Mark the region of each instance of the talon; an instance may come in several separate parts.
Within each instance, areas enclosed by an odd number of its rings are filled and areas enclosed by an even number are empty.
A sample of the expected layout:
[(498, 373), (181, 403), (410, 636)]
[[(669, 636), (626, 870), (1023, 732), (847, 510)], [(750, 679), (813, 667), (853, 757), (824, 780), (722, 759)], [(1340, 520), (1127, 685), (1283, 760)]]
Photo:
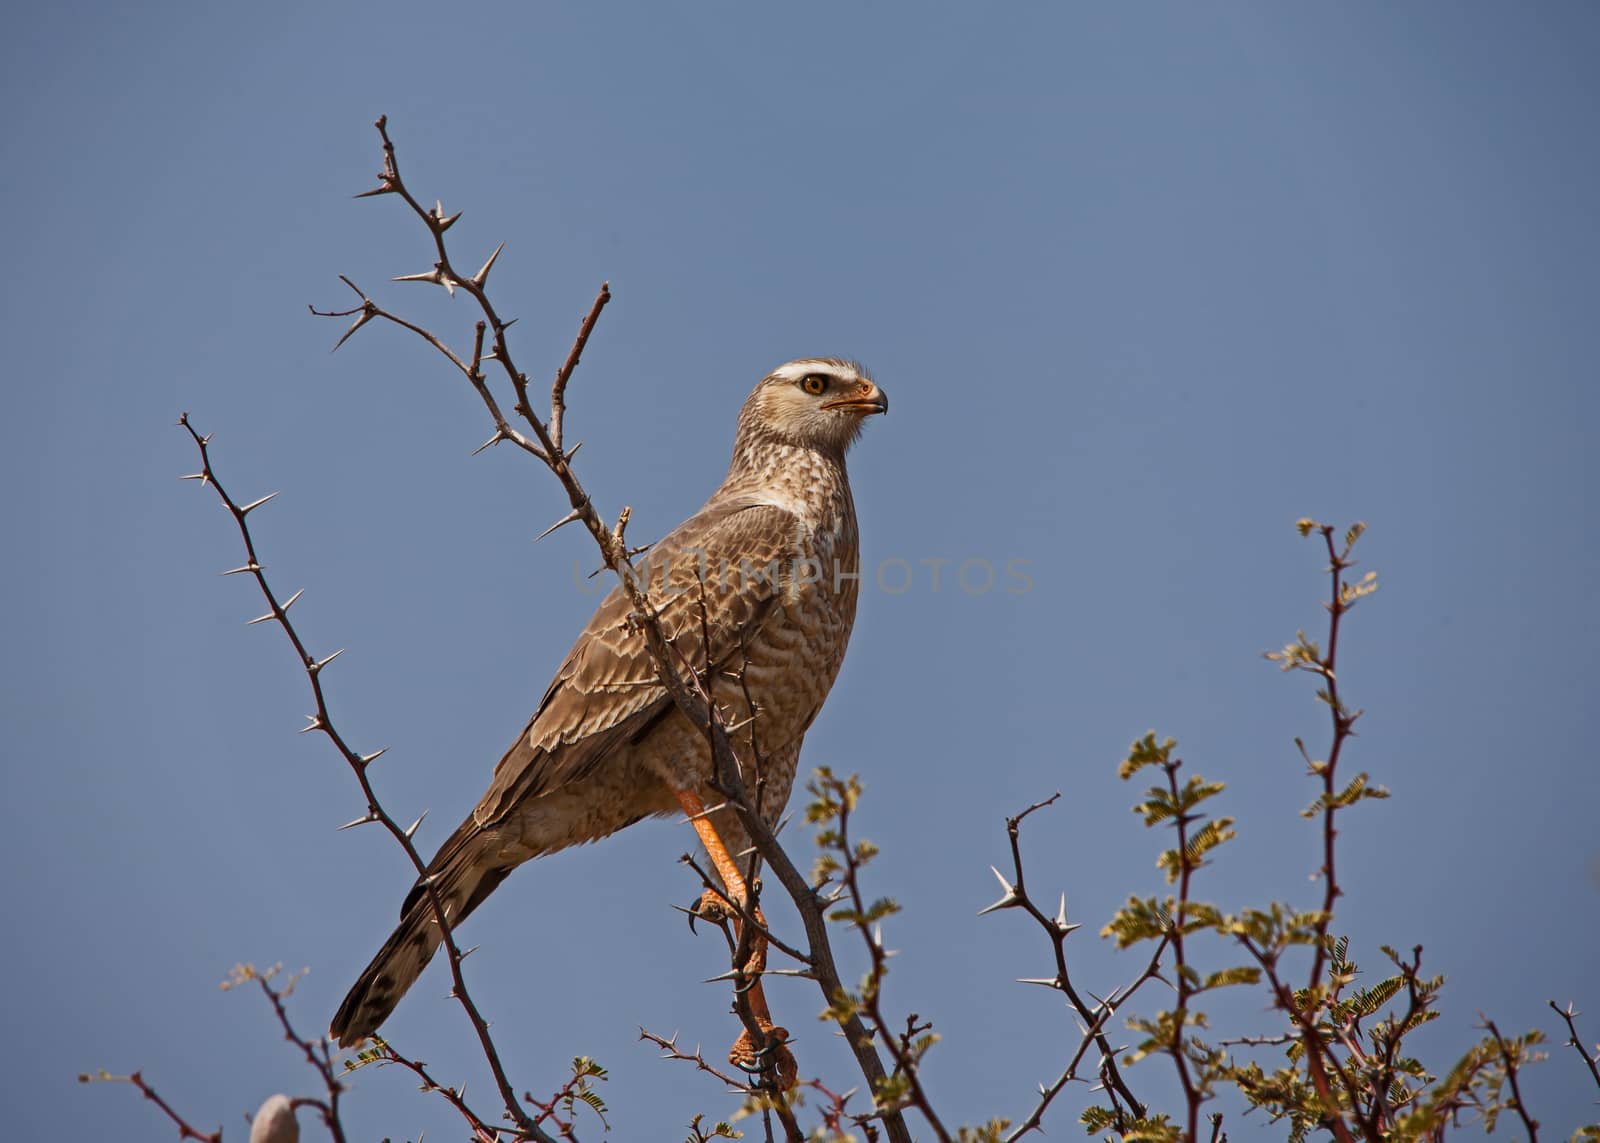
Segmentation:
[(758, 1050), (749, 1031), (743, 1031), (729, 1052), (728, 1059), (731, 1064), (750, 1074), (759, 1074), (769, 1068), (779, 1091), (788, 1091), (796, 1086), (798, 1071), (797, 1063), (787, 1044), (790, 1037), (786, 1028), (774, 1026), (767, 1020), (758, 1019), (758, 1025), (766, 1035), (766, 1044)]
[(692, 932), (697, 918), (720, 926), (735, 916), (736, 912), (726, 898), (716, 890), (706, 889), (689, 912), (689, 924)]

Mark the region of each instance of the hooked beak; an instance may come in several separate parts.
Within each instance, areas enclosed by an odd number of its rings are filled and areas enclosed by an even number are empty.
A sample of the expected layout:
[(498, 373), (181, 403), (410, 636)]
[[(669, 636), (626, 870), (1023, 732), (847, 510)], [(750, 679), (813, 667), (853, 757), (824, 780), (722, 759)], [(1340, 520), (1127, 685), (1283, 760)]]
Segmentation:
[(863, 380), (855, 390), (848, 395), (825, 402), (820, 407), (824, 409), (849, 409), (863, 416), (877, 414), (886, 414), (888, 410), (888, 397), (875, 383)]

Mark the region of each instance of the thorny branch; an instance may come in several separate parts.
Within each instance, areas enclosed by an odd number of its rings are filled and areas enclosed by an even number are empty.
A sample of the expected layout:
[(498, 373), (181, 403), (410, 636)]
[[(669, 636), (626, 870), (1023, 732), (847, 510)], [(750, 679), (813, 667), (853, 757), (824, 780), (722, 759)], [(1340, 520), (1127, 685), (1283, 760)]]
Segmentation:
[(1413, 1027), (1427, 1006), (1420, 976), (1423, 946), (1413, 945), (1411, 962), (1405, 962), (1397, 956), (1392, 959), (1400, 970), (1406, 990), (1407, 1007), (1400, 1020), (1381, 1030), (1382, 1047), (1376, 1080), (1372, 1083), (1372, 1095), (1370, 1121), (1377, 1125), (1385, 1122), (1395, 1109), (1390, 1106), (1390, 1093), (1399, 1077), (1399, 1055), (1405, 1031)]
[[(750, 969), (755, 937), (760, 936), (805, 964), (809, 958), (772, 935), (757, 911), (759, 884), (751, 875), (745, 879), (752, 899), (741, 902), (718, 886), (690, 854), (684, 854), (679, 859), (695, 871), (706, 891), (719, 901), (721, 909), (736, 912), (742, 921), (736, 937), (725, 915), (707, 916), (696, 908), (687, 909), (691, 930), (697, 917), (717, 927), (727, 942), (732, 966), (729, 972), (708, 979), (707, 983), (729, 981), (733, 988), (733, 1011), (755, 1043), (769, 1034), (758, 1021), (749, 998), (750, 990), (759, 978), (774, 975), (812, 976), (808, 970)], [(805, 1138), (778, 1081), (776, 1044), (789, 1042), (787, 1029), (774, 1029), (769, 1044), (758, 1051), (750, 1082), (733, 1081), (705, 1067), (759, 1104), (765, 1114), (777, 1113), (789, 1141)], [(671, 1043), (641, 1028), (641, 1037), (667, 1048)], [(672, 1047), (666, 1058), (689, 1059)], [(703, 1064), (698, 1049), (694, 1058)]]
[[(564, 1104), (570, 1114), (578, 1100), (584, 1097), (589, 1077), (597, 1074), (603, 1077), (605, 1071), (589, 1060), (581, 1058), (574, 1062), (573, 1076), (547, 1100), (542, 1101), (525, 1092), (524, 1097), (541, 1111), (537, 1121), (542, 1123), (548, 1119), (556, 1127), (562, 1140), (578, 1143), (574, 1132), (574, 1120), (561, 1118), (556, 1109)], [(603, 1105), (588, 1103), (600, 1118), (604, 1129), (609, 1130), (603, 1111)]]
[[(728, 896), (691, 854), (684, 854), (678, 859), (698, 875), (704, 889), (715, 894), (724, 906), (732, 909), (739, 917), (742, 924), (748, 926), (767, 941), (770, 948), (775, 948), (804, 966), (810, 966), (810, 956), (791, 945), (775, 934), (747, 904), (729, 900)], [(763, 975), (789, 975), (810, 978), (811, 974), (808, 967), (795, 970), (783, 970), (765, 969)], [(691, 908), (681, 910), (689, 914), (691, 930), (696, 919), (709, 920), (704, 915)], [(732, 941), (731, 933), (724, 929), (725, 934)]]
[(1082, 1033), (1081, 1043), (1056, 1081), (1040, 1090), (1040, 1098), (1026, 1118), (1007, 1135), (1007, 1143), (1013, 1143), (1040, 1127), (1044, 1114), (1066, 1085), (1076, 1079), (1078, 1068), (1091, 1043), (1100, 1049), (1099, 1081), (1125, 1103), (1132, 1119), (1145, 1117), (1147, 1107), (1133, 1093), (1118, 1068), (1116, 1053), (1104, 1031), (1112, 1016), (1149, 980), (1156, 978), (1171, 937), (1162, 936), (1144, 970), (1129, 985), (1115, 990), (1091, 1006), (1071, 979), (1066, 956), (1065, 941), (1080, 925), (1068, 922), (1064, 894), (1054, 918), (1044, 911), (1029, 895), (1020, 840), (1021, 825), (1030, 815), (1059, 801), (1059, 792), (1005, 820), (1012, 859), (1013, 881), (1000, 877), (1004, 890), (1001, 899), (982, 912), (1020, 907), (1037, 925), (1050, 941), (1056, 969), (1054, 977), (1023, 981), (1062, 991), (1077, 1015)]
[(908, 1017), (904, 1033), (897, 1035), (883, 1009), (881, 994), (889, 953), (884, 944), (878, 917), (893, 907), (867, 901), (861, 886), (860, 867), (864, 859), (862, 847), (851, 844), (849, 828), (853, 797), (839, 796), (835, 818), (837, 839), (829, 846), (839, 853), (838, 873), (849, 906), (834, 917), (847, 920), (860, 935), (869, 957), (869, 970), (860, 990), (861, 1001), (874, 1032), (895, 1062), (894, 1076), (902, 1078), (907, 1088), (903, 1103), (917, 1108), (941, 1143), (947, 1143), (951, 1136), (937, 1114), (921, 1081), (919, 1062), (926, 1049), (917, 1047), (918, 1036), (928, 1030), (928, 1026), (918, 1026), (915, 1012)]
[(315, 710), (302, 732), (321, 731), (350, 766), (367, 801), (367, 814), (342, 828), (379, 822), (404, 851), (422, 884), (441, 934), (452, 979), (452, 993), (469, 1017), (508, 1114), (524, 1137), (552, 1143), (517, 1100), (483, 1016), (469, 994), (461, 966), (465, 955), (454, 938), (451, 924), (433, 883), (426, 878), (426, 865), (412, 839), (422, 819), (403, 827), (382, 806), (369, 775), (370, 764), (384, 753), (384, 748), (364, 756), (353, 749), (333, 722), (322, 680), (322, 671), (342, 653), (342, 649), (320, 659), (311, 654), (289, 616), (289, 610), (303, 593), (303, 589), (281, 601), (267, 579), (248, 522), (248, 515), (278, 494), (274, 493), (242, 505), (236, 501), (216, 477), (209, 451), (210, 435), (201, 435), (184, 413), (178, 422), (190, 435), (200, 454), (202, 470), (184, 477), (211, 486), (235, 522), (246, 550), (246, 563), (221, 574), (249, 573), (269, 605), (266, 612), (249, 623), (276, 622), (292, 645), (310, 684)]
[(361, 1050), (355, 1062), (347, 1062), (347, 1068), (351, 1070), (370, 1064), (380, 1065), (391, 1064), (405, 1068), (419, 1079), (421, 1091), (440, 1095), (465, 1119), (473, 1131), (475, 1141), (494, 1141), (504, 1134), (517, 1135), (517, 1129), (489, 1125), (464, 1101), (464, 1087), (452, 1087), (439, 1083), (429, 1072), (424, 1061), (411, 1059), (398, 1051), (381, 1036), (370, 1037), (372, 1047)]
[[(1344, 744), (1351, 735), (1361, 712), (1348, 710), (1341, 701), (1336, 670), (1338, 644), (1342, 619), (1353, 603), (1344, 590), (1343, 574), (1352, 564), (1349, 559), (1352, 542), (1347, 543), (1342, 553), (1336, 548), (1333, 527), (1325, 525), (1320, 528), (1329, 558), (1330, 591), (1328, 648), (1319, 670), (1325, 681), (1325, 694), (1331, 717), (1333, 736), (1328, 756), (1319, 768), (1323, 784), (1323, 825), (1324, 862), (1321, 870), (1325, 886), (1321, 920), (1317, 923), (1318, 937), (1306, 987), (1313, 996), (1320, 987), (1327, 958), (1329, 930), (1336, 901), (1344, 893), (1337, 880), (1335, 863), (1337, 831), (1335, 816), (1338, 811), (1336, 777), (1338, 764)], [(1307, 1052), (1312, 1053), (1311, 1041), (1316, 1040), (1320, 1046), (1320, 1037), (1307, 1036)]]
[[(728, 1087), (731, 1092), (746, 1097), (748, 1107), (759, 1107), (763, 1114), (766, 1129), (765, 1136), (767, 1143), (773, 1143), (770, 1115), (777, 1113), (787, 1139), (805, 1138), (787, 1098), (769, 1090), (757, 1087), (747, 1080), (737, 1079), (708, 1063), (698, 1045), (693, 1053), (686, 1053), (677, 1046), (677, 1035), (667, 1038), (640, 1027), (639, 1038), (662, 1048), (661, 1058), (691, 1063), (700, 1071), (710, 1075)], [(814, 1085), (814, 1080), (797, 1086)]]
[(1575, 1023), (1575, 1018), (1582, 1013), (1575, 1010), (1570, 1002), (1564, 1010), (1552, 999), (1549, 1003), (1550, 1008), (1563, 1018), (1568, 1030), (1568, 1043), (1583, 1059), (1597, 1088), (1600, 1088), (1600, 1049), (1592, 1056), (1580, 1038)]
[(1514, 1049), (1505, 1039), (1493, 1020), (1486, 1020), (1484, 1026), (1494, 1039), (1512, 1096), (1511, 1102), (1528, 1134), (1528, 1143), (1538, 1143), (1539, 1122), (1532, 1118), (1525, 1105), (1522, 1095), (1519, 1078), (1522, 1055), (1521, 1048)]
[[(1329, 557), (1330, 599), (1325, 606), (1329, 614), (1327, 652), (1321, 655), (1302, 637), (1297, 645), (1268, 655), (1287, 670), (1302, 669), (1324, 680), (1319, 696), (1329, 708), (1332, 725), (1332, 741), (1326, 760), (1313, 760), (1300, 745), (1311, 775), (1321, 778), (1322, 793), (1317, 803), (1322, 818), (1323, 862), (1320, 871), (1324, 885), (1323, 905), (1315, 923), (1314, 953), (1305, 988), (1296, 993), (1276, 972), (1276, 958), (1241, 936), (1241, 943), (1260, 963), (1279, 1007), (1286, 1011), (1298, 1030), (1305, 1054), (1307, 1071), (1323, 1107), (1326, 1127), (1340, 1143), (1353, 1143), (1353, 1137), (1342, 1115), (1328, 1075), (1330, 1067), (1357, 1109), (1358, 1085), (1329, 1050), (1319, 1025), (1319, 1014), (1328, 999), (1323, 982), (1331, 942), (1330, 931), (1336, 900), (1343, 895), (1336, 873), (1337, 812), (1347, 803), (1336, 784), (1339, 759), (1361, 713), (1347, 708), (1340, 697), (1337, 675), (1337, 652), (1342, 619), (1369, 588), (1366, 580), (1349, 585), (1344, 573), (1354, 565), (1350, 553), (1365, 526), (1357, 524), (1347, 532), (1342, 550), (1335, 542), (1335, 528), (1303, 519), (1298, 526), (1303, 536), (1315, 531), (1321, 535)], [(1376, 1123), (1361, 1122), (1362, 1132), (1370, 1137), (1377, 1133)]]
[[(1186, 1139), (1198, 1139), (1199, 1111), (1203, 1098), (1195, 1083), (1184, 1047), (1194, 983), (1185, 950), (1185, 930), (1187, 925), (1191, 880), (1197, 864), (1191, 855), (1189, 827), (1196, 818), (1187, 812), (1179, 812), (1174, 820), (1178, 843), (1176, 849), (1179, 861), (1179, 886), (1177, 906), (1169, 932), (1174, 958), (1173, 964), (1177, 1004), (1173, 1022), (1172, 1039), (1166, 1050), (1173, 1060), (1184, 1096), (1187, 1116)], [(1163, 766), (1168, 784), (1168, 792), (1175, 806), (1181, 798), (1177, 777), (1182, 761), (1175, 758)]]
[(710, 1075), (724, 1084), (732, 1091), (739, 1094), (748, 1094), (751, 1090), (749, 1084), (724, 1072), (707, 1062), (698, 1046), (692, 1054), (686, 1053), (677, 1046), (677, 1037), (666, 1038), (640, 1027), (639, 1038), (653, 1044), (662, 1049), (662, 1058), (692, 1063), (700, 1071)]
[[(675, 652), (663, 631), (658, 614), (633, 568), (624, 535), (626, 508), (614, 528), (604, 522), (569, 464), (578, 447), (566, 448), (563, 437), (567, 386), (600, 313), (611, 297), (607, 284), (601, 287), (554, 382), (549, 421), (540, 421), (528, 399), (528, 376), (516, 366), (505, 335), (512, 323), (501, 318), (485, 287), (499, 250), (471, 277), (459, 273), (452, 265), (443, 235), (460, 215), (446, 215), (438, 203), (431, 211), (420, 204), (403, 182), (384, 116), (375, 123), (383, 143), (384, 161), (378, 186), (357, 197), (397, 194), (428, 229), (436, 257), (432, 270), (396, 279), (425, 282), (468, 293), (482, 313), (470, 359), (464, 360), (435, 335), (377, 305), (348, 278), (343, 279), (362, 301), (356, 309), (321, 316), (356, 316), (338, 344), (376, 318), (412, 331), (439, 352), (471, 383), (494, 423), (494, 433), (482, 448), (508, 440), (543, 462), (560, 481), (571, 509), (557, 525), (580, 522), (598, 546), (606, 567), (615, 574), (637, 620), (661, 683), (679, 710), (695, 725), (707, 727), (714, 767), (714, 787), (725, 796), (766, 864), (794, 900), (806, 932), (812, 970), (823, 993), (830, 998), (842, 989), (826, 928), (822, 902), (761, 819), (745, 789), (741, 769), (720, 714), (680, 673)], [(876, 1087), (886, 1072), (864, 1024), (854, 1015), (839, 1022), (863, 1075)], [(492, 361), (501, 369), (517, 397), (512, 410), (527, 424), (531, 437), (509, 424), (489, 386), (482, 366)], [(911, 1143), (910, 1131), (899, 1113), (885, 1114), (883, 1122), (892, 1143)], [(509, 1086), (501, 1091), (510, 1100)]]

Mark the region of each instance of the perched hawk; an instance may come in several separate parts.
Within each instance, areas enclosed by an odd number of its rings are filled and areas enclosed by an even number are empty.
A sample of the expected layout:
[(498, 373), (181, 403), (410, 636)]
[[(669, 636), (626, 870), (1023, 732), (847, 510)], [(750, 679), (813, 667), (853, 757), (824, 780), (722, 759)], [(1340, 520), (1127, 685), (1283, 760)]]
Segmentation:
[[(653, 547), (638, 568), (681, 660), (707, 675), (762, 818), (774, 823), (790, 793), (802, 740), (838, 675), (851, 630), (858, 596), (858, 534), (844, 456), (869, 415), (887, 412), (887, 397), (857, 364), (821, 357), (782, 364), (757, 385), (741, 409), (728, 476), (704, 506)], [(620, 588), (606, 596), (548, 687), (530, 723), (500, 760), (486, 794), (427, 867), (451, 923), (463, 920), (519, 865), (537, 856), (604, 837), (647, 817), (688, 812), (730, 893), (745, 890), (731, 859), (750, 845), (737, 820), (708, 785), (713, 766), (703, 732), (678, 711), (661, 684)], [(374, 1033), (417, 979), (441, 940), (421, 882), (405, 898), (399, 925), (344, 999), (330, 1029), (345, 1047)]]

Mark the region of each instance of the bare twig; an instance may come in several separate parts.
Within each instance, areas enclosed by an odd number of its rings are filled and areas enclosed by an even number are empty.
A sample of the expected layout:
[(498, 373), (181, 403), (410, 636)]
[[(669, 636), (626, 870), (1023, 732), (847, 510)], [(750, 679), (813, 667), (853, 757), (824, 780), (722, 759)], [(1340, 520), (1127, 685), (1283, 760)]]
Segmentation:
[(566, 360), (558, 371), (552, 386), (550, 424), (550, 434), (554, 447), (554, 455), (561, 455), (563, 440), (563, 425), (565, 409), (565, 393), (568, 382), (579, 361), (601, 311), (610, 297), (608, 284), (603, 283), (593, 305), (584, 320)]
[(313, 1043), (298, 1034), (291, 1023), (284, 1000), (292, 992), (300, 974), (292, 975), (282, 989), (275, 988), (271, 982), (278, 971), (277, 967), (260, 973), (248, 965), (239, 965), (223, 987), (230, 988), (254, 980), (271, 1006), (286, 1040), (297, 1047), (324, 1084), (326, 1099), (301, 1098), (294, 1101), (295, 1106), (308, 1106), (317, 1110), (335, 1143), (345, 1143), (346, 1137), (339, 1113), (339, 1103), (343, 1088), (337, 1077), (328, 1041), (322, 1037)]
[(80, 1083), (103, 1082), (127, 1083), (135, 1087), (148, 1100), (156, 1104), (178, 1129), (180, 1139), (190, 1139), (205, 1143), (222, 1143), (222, 1132), (220, 1128), (214, 1133), (202, 1133), (189, 1124), (182, 1116), (143, 1079), (141, 1072), (136, 1071), (126, 1076), (113, 1075), (102, 1070), (96, 1073), (81, 1073), (78, 1078)]
[(1219, 1047), (1241, 1046), (1248, 1047), (1284, 1047), (1295, 1042), (1299, 1037), (1293, 1034), (1283, 1033), (1284, 1034), (1257, 1036), (1247, 1036), (1232, 1038), (1224, 1038), (1217, 1041)]

